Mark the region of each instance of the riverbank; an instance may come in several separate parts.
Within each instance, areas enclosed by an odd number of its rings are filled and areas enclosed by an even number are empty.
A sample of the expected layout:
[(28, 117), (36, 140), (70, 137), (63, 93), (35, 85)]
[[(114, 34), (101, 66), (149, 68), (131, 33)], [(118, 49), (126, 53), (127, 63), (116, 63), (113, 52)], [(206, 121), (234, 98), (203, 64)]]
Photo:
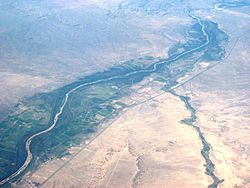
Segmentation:
[[(212, 182), (209, 177), (204, 172), (204, 160), (200, 153), (202, 146), (199, 136), (193, 128), (181, 123), (181, 120), (190, 116), (190, 112), (186, 108), (183, 102), (177, 97), (169, 93), (165, 93), (153, 99), (128, 109), (128, 110), (121, 112), (120, 117), (110, 124), (108, 129), (86, 147), (66, 165), (60, 168), (63, 163), (68, 160), (66, 156), (64, 159), (55, 159), (39, 167), (37, 171), (27, 174), (18, 186), (25, 187), (32, 186), (32, 184), (39, 185), (42, 187), (51, 187), (55, 184), (59, 187), (77, 186), (81, 185), (93, 187), (141, 187), (145, 186), (170, 187), (176, 187), (180, 186), (189, 187), (205, 187)], [(148, 87), (139, 90), (129, 98), (125, 99), (126, 102), (140, 100), (140, 96), (154, 96), (160, 92)], [(54, 174), (54, 169), (61, 169)]]
[(210, 158), (215, 165), (215, 171), (216, 175), (224, 180), (219, 186), (220, 188), (237, 187), (249, 187), (250, 185), (249, 173), (250, 169), (250, 161), (248, 156), (250, 155), (249, 127), (250, 117), (249, 105), (250, 103), (249, 98), (250, 94), (249, 85), (249, 72), (250, 68), (249, 61), (249, 54), (250, 50), (248, 45), (250, 33), (248, 32), (244, 32), (245, 34), (233, 39), (230, 46), (234, 47), (233, 48), (227, 59), (220, 63), (214, 68), (207, 71), (187, 84), (177, 90), (178, 93), (188, 96), (192, 105), (196, 109), (197, 121), (196, 125), (200, 127), (207, 140), (211, 145)]
[[(35, 99), (34, 103), (39, 105), (38, 109), (46, 112), (50, 112), (50, 119), (46, 129), (34, 133), (34, 131), (26, 138), (24, 143), (27, 155), (24, 161), (15, 166), (15, 171), (9, 176), (2, 181), (1, 185), (16, 177), (23, 172), (30, 163), (32, 158), (30, 146), (33, 138), (35, 142), (33, 152), (37, 154), (37, 160), (42, 160), (46, 161), (50, 159), (50, 156), (59, 158), (70, 153), (65, 152), (69, 146), (75, 145), (79, 145), (83, 139), (90, 135), (97, 130), (96, 126), (100, 123), (99, 119), (101, 115), (103, 118), (108, 117), (111, 113), (117, 110), (117, 106), (114, 102), (122, 97), (131, 94), (130, 87), (147, 77), (153, 74), (154, 80), (160, 80), (165, 84), (163, 88), (168, 89), (175, 85), (177, 79), (183, 76), (192, 69), (195, 63), (202, 59), (209, 61), (221, 60), (224, 56), (224, 48), (218, 46), (224, 43), (228, 38), (226, 34), (218, 28), (216, 23), (209, 21), (203, 21), (199, 18), (194, 16), (189, 13), (189, 16), (193, 18), (196, 23), (192, 26), (187, 34), (189, 38), (187, 42), (182, 44), (177, 44), (170, 49), (168, 59), (155, 59), (151, 57), (145, 57), (146, 62), (149, 60), (150, 64), (139, 63), (136, 61), (129, 62), (119, 67), (115, 67), (103, 72), (97, 73), (79, 80), (60, 89), (52, 93), (37, 95)], [(14, 125), (18, 117), (15, 116), (10, 118)], [(37, 137), (49, 132), (48, 136), (38, 139)], [(67, 103), (69, 96), (72, 100), (70, 104)], [(74, 128), (67, 126), (69, 123), (74, 125)], [(40, 124), (40, 120), (37, 121), (32, 124)], [(193, 40), (198, 36), (200, 36), (199, 40)], [(34, 114), (27, 114), (26, 116), (34, 116)], [(80, 130), (83, 135), (78, 134)], [(214, 48), (218, 50), (214, 53)], [(47, 103), (48, 107), (44, 109)], [(27, 126), (24, 120), (24, 126)], [(8, 124), (10, 122), (3, 122)], [(17, 156), (13, 156), (13, 159)]]

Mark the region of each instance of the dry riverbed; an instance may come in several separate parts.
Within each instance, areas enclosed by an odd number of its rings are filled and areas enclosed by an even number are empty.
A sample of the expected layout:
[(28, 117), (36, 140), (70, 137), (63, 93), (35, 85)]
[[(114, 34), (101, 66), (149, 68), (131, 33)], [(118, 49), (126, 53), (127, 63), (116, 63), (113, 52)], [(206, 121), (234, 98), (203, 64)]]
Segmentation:
[[(169, 93), (165, 93), (148, 101), (125, 110), (120, 113), (119, 117), (111, 122), (107, 123), (109, 127), (99, 136), (84, 148), (80, 149), (81, 151), (65, 165), (65, 162), (70, 158), (56, 159), (52, 160), (40, 166), (38, 170), (25, 176), (19, 184), (22, 187), (30, 187), (34, 184), (42, 184), (42, 187), (81, 187), (183, 187), (206, 187), (211, 183), (211, 179), (205, 173), (204, 160), (200, 153), (202, 146), (201, 142), (197, 133), (193, 128), (179, 122), (191, 114), (185, 107), (184, 103), (177, 97)], [(149, 86), (141, 88), (137, 85), (134, 89), (138, 91), (125, 100), (128, 104), (136, 100), (140, 100), (140, 96), (154, 96), (160, 91), (156, 91)], [(55, 169), (62, 168), (55, 173)], [(73, 152), (79, 151), (79, 148)]]

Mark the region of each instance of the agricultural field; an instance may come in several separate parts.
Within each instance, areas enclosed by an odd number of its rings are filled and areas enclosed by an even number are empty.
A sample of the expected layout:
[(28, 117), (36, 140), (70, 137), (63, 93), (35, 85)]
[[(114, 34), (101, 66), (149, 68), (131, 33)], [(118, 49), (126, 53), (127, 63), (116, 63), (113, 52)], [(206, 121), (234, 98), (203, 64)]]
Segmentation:
[(158, 0), (131, 0), (119, 1), (93, 0), (81, 1), (56, 0), (40, 2), (28, 0), (4, 1), (0, 5), (0, 62), (1, 66), (0, 109), (0, 187), (119, 187), (123, 186), (128, 187), (248, 187), (249, 151), (248, 127), (249, 123), (249, 55), (250, 1), (187, 0), (168, 1)]

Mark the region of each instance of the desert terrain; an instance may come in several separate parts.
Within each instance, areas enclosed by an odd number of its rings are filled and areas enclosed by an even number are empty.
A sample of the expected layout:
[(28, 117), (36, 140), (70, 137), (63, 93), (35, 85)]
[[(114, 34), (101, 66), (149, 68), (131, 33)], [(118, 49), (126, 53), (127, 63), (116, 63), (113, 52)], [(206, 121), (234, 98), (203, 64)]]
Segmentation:
[[(199, 154), (202, 146), (197, 133), (193, 128), (182, 123), (181, 120), (190, 116), (190, 113), (185, 107), (184, 103), (177, 97), (168, 93), (163, 92), (160, 96), (156, 95), (161, 91), (156, 91), (150, 87), (139, 89), (135, 88), (138, 93), (127, 99), (123, 99), (129, 104), (132, 100), (140, 103), (144, 98), (144, 102), (120, 112), (120, 116), (102, 126), (108, 126), (99, 136), (87, 142), (87, 146), (76, 148), (72, 151), (72, 156), (61, 159), (55, 159), (44, 164), (34, 173), (28, 173), (18, 186), (25, 187), (36, 185), (43, 187), (79, 187), (183, 187), (204, 187), (212, 181), (209, 178), (204, 172), (204, 159)], [(150, 83), (155, 88), (160, 84)], [(149, 98), (145, 100), (145, 95)]]
[[(25, 0), (24, 2), (4, 1), (0, 3), (0, 39), (1, 86), (0, 109), (0, 187), (84, 187), (141, 187), (145, 188), (158, 187), (174, 188), (172, 187), (245, 188), (250, 187), (250, 127), (250, 45), (250, 1), (209, 1), (205, 0), (167, 1), (144, 0), (106, 1), (97, 0), (85, 1), (77, 0), (73, 1), (63, 0), (40, 2)], [(7, 16), (12, 22), (6, 21)]]

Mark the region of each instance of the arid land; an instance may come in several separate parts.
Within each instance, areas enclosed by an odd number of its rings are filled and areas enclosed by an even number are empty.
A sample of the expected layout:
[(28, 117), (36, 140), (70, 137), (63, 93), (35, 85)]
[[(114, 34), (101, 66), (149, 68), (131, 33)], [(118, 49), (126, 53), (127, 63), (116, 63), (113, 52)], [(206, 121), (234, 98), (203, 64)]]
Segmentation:
[[(128, 104), (134, 101), (146, 101), (121, 112), (119, 117), (103, 126), (109, 126), (99, 136), (85, 146), (72, 150), (72, 156), (50, 161), (39, 167), (37, 171), (33, 173), (28, 173), (19, 185), (24, 187), (41, 184), (42, 187), (82, 187), (182, 187), (202, 187), (212, 182), (204, 172), (204, 160), (200, 154), (200, 150), (202, 146), (197, 133), (193, 128), (182, 123), (182, 119), (190, 116), (190, 112), (185, 108), (185, 104), (177, 97), (171, 94), (159, 91), (154, 90), (161, 84), (150, 82), (148, 86), (141, 89), (138, 86), (134, 88), (137, 92), (129, 98), (124, 99)], [(145, 96), (149, 98), (145, 100)], [(157, 96), (161, 92), (162, 94)]]

